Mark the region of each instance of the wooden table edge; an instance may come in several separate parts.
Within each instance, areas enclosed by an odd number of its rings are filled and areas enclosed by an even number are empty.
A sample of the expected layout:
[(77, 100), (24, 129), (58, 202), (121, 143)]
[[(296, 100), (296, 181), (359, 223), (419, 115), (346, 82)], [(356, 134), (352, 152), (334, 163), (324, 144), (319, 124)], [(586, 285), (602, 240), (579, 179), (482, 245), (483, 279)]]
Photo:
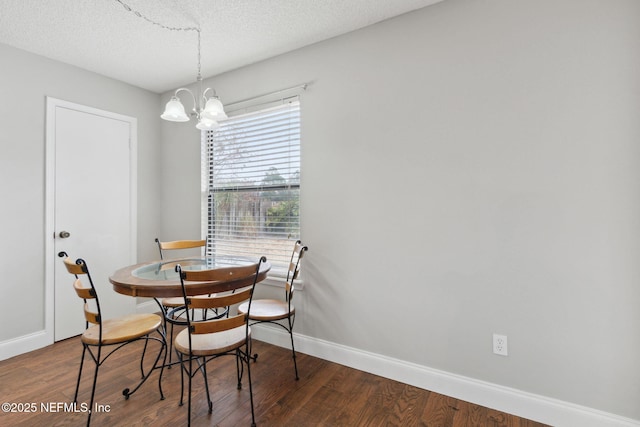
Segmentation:
[[(132, 272), (137, 269), (144, 266), (156, 263), (161, 261), (154, 261), (136, 264), (119, 269), (109, 278), (115, 292), (128, 296), (139, 297), (158, 298), (177, 297), (182, 296), (182, 290), (179, 280), (173, 281), (144, 279), (133, 276)], [(187, 286), (187, 291), (188, 295), (199, 295), (211, 293), (222, 292), (239, 288), (249, 286), (253, 283), (253, 275), (251, 277), (221, 282), (213, 282), (191, 283)], [(262, 265), (258, 275), (257, 282), (264, 280), (271, 268), (271, 264), (267, 262)]]

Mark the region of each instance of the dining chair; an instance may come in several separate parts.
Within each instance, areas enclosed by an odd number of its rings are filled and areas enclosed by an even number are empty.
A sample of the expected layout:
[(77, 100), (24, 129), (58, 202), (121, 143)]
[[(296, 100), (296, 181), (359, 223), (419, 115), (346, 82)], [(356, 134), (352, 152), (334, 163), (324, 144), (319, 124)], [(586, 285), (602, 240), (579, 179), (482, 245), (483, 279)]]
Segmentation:
[[(285, 288), (284, 299), (254, 299), (251, 305), (245, 303), (238, 306), (238, 311), (242, 313), (247, 313), (252, 325), (259, 323), (269, 323), (277, 325), (284, 329), (289, 333), (291, 342), (292, 355), (295, 373), (295, 379), (299, 380), (293, 336), (293, 329), (295, 318), (295, 308), (292, 302), (295, 288), (294, 283), (298, 277), (301, 266), (301, 261), (308, 248), (300, 240), (296, 240), (294, 246), (288, 268)], [(257, 360), (258, 354), (254, 354), (252, 357), (255, 362)]]
[[(243, 313), (229, 313), (223, 318), (196, 320), (190, 316), (191, 309), (204, 309), (215, 308), (222, 309), (242, 303), (247, 303), (250, 308), (253, 293), (261, 265), (267, 261), (263, 255), (257, 263), (251, 265), (226, 267), (209, 270), (183, 270), (178, 263), (176, 270), (180, 277), (188, 326), (176, 336), (174, 346), (181, 362), (181, 394), (180, 405), (183, 405), (184, 385), (184, 374), (188, 376), (188, 426), (191, 421), (192, 379), (199, 370), (203, 375), (209, 410), (211, 414), (213, 406), (210, 395), (207, 377), (206, 365), (212, 360), (225, 355), (232, 355), (236, 357), (237, 389), (242, 389), (242, 378), (246, 364), (251, 407), (252, 426), (255, 426), (255, 417), (250, 366), (251, 342), (251, 332), (247, 315)], [(248, 285), (224, 294), (216, 294), (209, 297), (194, 298), (188, 295), (186, 288), (187, 282), (220, 282), (231, 276), (244, 282)]]
[[(184, 299), (181, 297), (167, 297), (158, 302), (163, 311), (165, 324), (165, 328), (169, 333), (169, 362), (168, 367), (170, 370), (172, 363), (172, 355), (173, 351), (172, 347), (173, 339), (174, 325), (185, 325), (186, 321), (181, 318), (183, 311), (178, 309), (184, 307)], [(154, 239), (158, 247), (160, 258), (163, 261), (167, 251), (172, 251), (173, 254), (178, 254), (182, 255), (194, 252), (189, 250), (206, 247), (207, 240), (188, 240), (160, 241), (158, 237)], [(169, 312), (174, 314), (169, 316)]]
[[(73, 284), (76, 293), (84, 302), (85, 331), (80, 335), (83, 348), (74, 397), (76, 404), (82, 374), (85, 356), (88, 352), (95, 364), (89, 409), (93, 407), (99, 368), (115, 352), (126, 345), (139, 341), (145, 341), (140, 362), (141, 380), (133, 389), (125, 388), (122, 393), (127, 400), (149, 377), (153, 370), (159, 367), (161, 370), (158, 382), (161, 400), (164, 400), (161, 381), (166, 355), (166, 341), (161, 317), (155, 314), (132, 314), (110, 319), (104, 318), (95, 286), (86, 262), (79, 258), (74, 263), (64, 251), (57, 255), (62, 258), (67, 271), (75, 277)], [(144, 364), (147, 347), (150, 341), (157, 341), (161, 345), (152, 367), (145, 373)], [(92, 411), (88, 410), (87, 426), (90, 425)], [(103, 356), (103, 347), (111, 347), (107, 353)], [(89, 286), (84, 285), (81, 278), (86, 278)], [(158, 363), (164, 353), (163, 364)], [(160, 337), (150, 336), (155, 332)]]

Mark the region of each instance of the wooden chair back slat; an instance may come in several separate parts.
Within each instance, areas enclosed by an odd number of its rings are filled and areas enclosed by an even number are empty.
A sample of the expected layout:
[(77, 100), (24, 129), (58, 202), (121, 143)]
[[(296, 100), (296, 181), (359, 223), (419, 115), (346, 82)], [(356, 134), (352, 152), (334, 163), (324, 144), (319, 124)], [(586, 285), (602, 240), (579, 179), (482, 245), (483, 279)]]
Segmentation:
[(157, 237), (155, 240), (158, 246), (160, 257), (162, 259), (164, 259), (164, 251), (189, 249), (205, 247), (207, 242), (206, 240), (187, 240), (161, 241)]
[(182, 272), (184, 281), (209, 282), (216, 282), (224, 280), (228, 280), (231, 278), (238, 279), (247, 278), (255, 275), (257, 266), (255, 263), (251, 265), (243, 266), (234, 266), (217, 268), (212, 270), (183, 270)]
[(84, 308), (84, 312), (85, 320), (90, 323), (95, 324), (100, 324), (101, 319), (100, 318), (99, 314), (91, 310), (88, 304), (85, 304)]
[(295, 243), (294, 248), (289, 265), (288, 272), (288, 279), (293, 280), (297, 279), (300, 270), (301, 262), (300, 262), (308, 248), (305, 246), (299, 240)]
[(188, 309), (207, 309), (228, 307), (245, 301), (249, 299), (252, 292), (252, 288), (248, 288), (238, 292), (223, 295), (203, 296), (199, 296), (196, 298), (188, 298)]
[(176, 240), (178, 241), (158, 242), (158, 243), (161, 250), (174, 250), (195, 248), (200, 247), (204, 247), (206, 244), (206, 240)]
[(298, 264), (296, 262), (292, 261), (289, 263), (288, 274), (294, 279), (295, 279), (297, 275), (297, 270), (296, 268)]
[(68, 257), (65, 257), (63, 261), (65, 266), (67, 270), (70, 274), (79, 275), (87, 274), (86, 273), (84, 264), (78, 264)]
[(295, 243), (294, 247), (289, 265), (285, 290), (285, 296), (288, 301), (292, 300), (295, 288), (294, 286), (294, 282), (298, 277), (301, 267), (301, 261), (304, 255), (308, 249), (308, 247), (302, 244), (303, 243), (299, 240)]
[(84, 287), (82, 282), (81, 279), (77, 278), (74, 282), (73, 286), (77, 294), (80, 298), (87, 299), (94, 299), (95, 297), (95, 292), (90, 288)]

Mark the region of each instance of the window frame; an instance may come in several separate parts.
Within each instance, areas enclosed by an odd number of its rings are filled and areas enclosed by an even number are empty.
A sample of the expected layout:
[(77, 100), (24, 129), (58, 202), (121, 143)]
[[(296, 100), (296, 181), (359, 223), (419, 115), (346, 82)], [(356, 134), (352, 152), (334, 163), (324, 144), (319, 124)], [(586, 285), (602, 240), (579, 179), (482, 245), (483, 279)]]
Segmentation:
[[(301, 179), (301, 126), (302, 114), (299, 96), (296, 95), (273, 102), (263, 103), (228, 112), (229, 119), (221, 123), (221, 129), (228, 123), (235, 123), (246, 117), (259, 116), (263, 113), (267, 115), (272, 111), (285, 110), (289, 109), (293, 111), (297, 125), (291, 127), (297, 129), (297, 144), (294, 144), (298, 153), (294, 160), (297, 164), (297, 183), (291, 177), (296, 174), (289, 173), (287, 182), (279, 185), (265, 185), (255, 182), (251, 185), (232, 187), (228, 189), (218, 188), (214, 185), (212, 176), (215, 163), (213, 157), (214, 149), (209, 147), (216, 142), (217, 130), (209, 130), (201, 132), (201, 214), (202, 234), (207, 240), (206, 255), (213, 255), (215, 241), (210, 218), (211, 202), (216, 193), (249, 191), (259, 193), (261, 198), (265, 191), (285, 191), (296, 190), (298, 196), (294, 198), (297, 209), (295, 220), (297, 227), (292, 233), (286, 232), (286, 237), (273, 240), (287, 241), (286, 250), (282, 249), (282, 255), (279, 263), (277, 258), (272, 258), (272, 268), (270, 275), (271, 280), (267, 279), (266, 283), (281, 285), (284, 281), (292, 248), (295, 241), (300, 239), (301, 229), (300, 203), (302, 188)], [(263, 254), (253, 253), (250, 255), (258, 257)], [(259, 237), (253, 241), (260, 241)], [(298, 282), (302, 285), (302, 281)]]

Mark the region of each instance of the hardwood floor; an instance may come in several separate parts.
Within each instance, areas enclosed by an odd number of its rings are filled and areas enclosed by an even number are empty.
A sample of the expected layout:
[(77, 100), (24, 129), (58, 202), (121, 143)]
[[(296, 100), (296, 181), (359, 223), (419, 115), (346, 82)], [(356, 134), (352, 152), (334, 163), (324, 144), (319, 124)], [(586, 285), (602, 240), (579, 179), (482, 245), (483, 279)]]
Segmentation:
[[(257, 362), (251, 365), (257, 426), (415, 426), (444, 427), (481, 426), (496, 427), (542, 427), (542, 424), (441, 395), (299, 353), (298, 358), (300, 381), (295, 381), (289, 350), (254, 340), (254, 350), (260, 354)], [(86, 424), (87, 414), (65, 410), (64, 405), (72, 401), (82, 344), (75, 337), (33, 352), (0, 362), (0, 401), (15, 403), (14, 409), (32, 408), (34, 412), (10, 413), (0, 412), (0, 426), (80, 426)], [(180, 371), (177, 366), (164, 371), (162, 383), (166, 400), (161, 400), (158, 388), (158, 371), (133, 395), (126, 401), (122, 395), (122, 389), (133, 386), (140, 377), (137, 361), (142, 348), (136, 344), (120, 349), (101, 367), (95, 400), (106, 411), (93, 414), (91, 425), (108, 426), (186, 425), (186, 404), (180, 408)], [(200, 374), (194, 380), (192, 426), (249, 426), (251, 422), (247, 376), (239, 392), (236, 387), (234, 357), (223, 357), (208, 365), (209, 384), (213, 402), (213, 414), (208, 414), (203, 380)], [(89, 402), (93, 363), (87, 358), (78, 402)], [(50, 408), (48, 413), (43, 406)]]

